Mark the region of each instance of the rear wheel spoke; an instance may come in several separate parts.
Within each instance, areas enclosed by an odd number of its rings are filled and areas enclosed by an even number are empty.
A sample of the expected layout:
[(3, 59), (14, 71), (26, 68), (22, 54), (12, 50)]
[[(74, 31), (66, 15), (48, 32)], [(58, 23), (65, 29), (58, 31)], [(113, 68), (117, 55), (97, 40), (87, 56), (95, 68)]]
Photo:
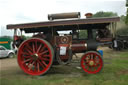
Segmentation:
[(37, 69), (39, 73), (40, 71), (40, 66), (38, 62), (37, 64)]
[(37, 41), (35, 41), (35, 52), (37, 49)]
[(41, 43), (37, 50), (37, 54), (39, 52), (42, 46), (42, 45)]
[(25, 55), (31, 55), (29, 53), (25, 52), (22, 51), (22, 54)]
[(38, 62), (43, 69), (46, 68), (44, 66), (40, 61), (39, 59)]
[(25, 49), (27, 53), (28, 52), (31, 56), (32, 54), (32, 53), (29, 49)]
[(40, 51), (40, 53), (44, 51), (45, 47), (44, 45)]
[(29, 56), (24, 56), (23, 54), (23, 58), (30, 58), (31, 59), (33, 57)]
[(28, 71), (32, 70), (33, 64), (36, 62), (33, 61), (31, 65), (30, 63), (30, 66), (28, 70), (30, 70)]
[(54, 52), (52, 46), (46, 41), (42, 39), (36, 38), (31, 38), (31, 39), (24, 41), (21, 45), (18, 50), (18, 63), (21, 69), (26, 73), (32, 75), (41, 75), (47, 72), (51, 66), (52, 65), (53, 57), (54, 54), (52, 53)]
[(45, 67), (47, 67), (47, 65), (43, 60), (42, 62)]
[(46, 51), (45, 51), (41, 53), (39, 53), (40, 56), (49, 52), (47, 49)]
[(26, 46), (28, 49), (32, 51), (32, 49), (27, 42)]
[(37, 62), (36, 60), (34, 64), (35, 72), (37, 71)]
[(45, 61), (49, 61), (49, 59), (43, 57), (42, 59)]
[(44, 57), (40, 57), (38, 58), (42, 61), (48, 61), (50, 60)]
[(23, 64), (30, 61), (32, 59), (27, 59), (22, 62)]
[(32, 47), (34, 54), (35, 52), (35, 46), (33, 42)]
[(27, 66), (29, 66), (33, 61), (32, 59), (28, 64)]
[(43, 55), (43, 57), (50, 57), (50, 55)]

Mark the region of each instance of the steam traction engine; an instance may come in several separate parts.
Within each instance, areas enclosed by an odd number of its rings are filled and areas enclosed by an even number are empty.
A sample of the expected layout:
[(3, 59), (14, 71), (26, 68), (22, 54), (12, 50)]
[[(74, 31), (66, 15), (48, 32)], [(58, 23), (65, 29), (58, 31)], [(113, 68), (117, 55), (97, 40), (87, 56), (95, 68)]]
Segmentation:
[[(22, 24), (13, 24), (7, 25), (7, 29), (14, 29), (14, 38), (13, 47), (18, 48), (17, 56), (18, 58), (18, 63), (21, 69), (26, 73), (32, 75), (42, 75), (46, 73), (50, 68), (52, 65), (61, 64), (67, 64), (71, 62), (73, 54), (76, 53), (84, 53), (82, 57), (81, 58), (81, 62), (80, 62), (82, 69), (86, 72), (90, 74), (94, 74), (100, 72), (103, 66), (103, 61), (101, 55), (97, 50), (97, 48), (100, 44), (99, 45), (101, 39), (94, 37), (96, 36), (95, 31), (97, 29), (101, 29), (105, 28), (109, 25), (114, 22), (119, 21), (119, 17), (111, 18), (90, 18), (90, 16), (85, 19), (80, 19), (80, 13), (78, 12), (73, 12), (75, 13), (70, 13), (52, 14), (48, 15), (48, 19), (51, 21), (43, 22), (30, 23)], [(22, 35), (23, 33), (22, 34), (23, 30), (26, 33), (33, 33), (31, 38), (25, 40)], [(20, 36), (16, 34), (19, 29), (21, 33), (21, 35)], [(68, 18), (67, 20), (58, 20), (61, 19), (65, 19)], [(81, 36), (81, 33), (85, 34), (83, 35), (85, 36)], [(74, 19), (68, 19), (70, 18), (76, 18)], [(57, 20), (54, 19), (59, 19)]]

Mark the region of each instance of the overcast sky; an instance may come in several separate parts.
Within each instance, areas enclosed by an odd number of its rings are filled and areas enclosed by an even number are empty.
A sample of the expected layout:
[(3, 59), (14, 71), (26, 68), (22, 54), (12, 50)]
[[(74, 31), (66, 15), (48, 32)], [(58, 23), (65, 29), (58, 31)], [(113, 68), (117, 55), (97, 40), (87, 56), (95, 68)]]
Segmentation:
[(81, 12), (81, 15), (83, 19), (84, 17), (83, 15), (88, 12), (95, 13), (99, 11), (110, 11), (118, 13), (119, 17), (121, 15), (125, 15), (126, 13), (126, 9), (125, 5), (126, 1), (124, 0), (0, 0), (0, 33), (1, 31), (0, 35), (13, 35), (13, 32), (11, 30), (7, 31), (6, 29), (6, 25), (8, 24), (21, 23), (33, 22), (42, 21), (47, 21), (47, 15), (53, 13), (73, 12)]

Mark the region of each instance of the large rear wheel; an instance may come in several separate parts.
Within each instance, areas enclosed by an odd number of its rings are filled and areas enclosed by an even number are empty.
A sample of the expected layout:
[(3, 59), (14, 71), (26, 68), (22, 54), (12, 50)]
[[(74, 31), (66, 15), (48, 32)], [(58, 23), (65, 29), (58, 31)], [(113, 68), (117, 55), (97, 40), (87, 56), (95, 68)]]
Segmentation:
[(27, 40), (22, 43), (19, 48), (18, 53), (18, 63), (21, 69), (26, 73), (32, 75), (41, 75), (46, 73), (50, 68), (52, 64), (54, 56), (53, 48), (51, 46), (48, 42), (42, 39), (37, 38), (33, 38), (28, 40)]

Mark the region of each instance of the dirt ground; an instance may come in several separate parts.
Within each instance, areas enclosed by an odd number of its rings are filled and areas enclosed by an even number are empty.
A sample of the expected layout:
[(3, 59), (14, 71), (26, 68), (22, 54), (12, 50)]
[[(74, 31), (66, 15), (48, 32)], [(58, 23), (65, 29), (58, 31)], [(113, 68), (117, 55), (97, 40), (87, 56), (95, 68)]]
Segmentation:
[(6, 58), (2, 59), (0, 59), (0, 69), (1, 67), (0, 71), (3, 70), (7, 70), (11, 69), (15, 67), (18, 67), (17, 60), (16, 58), (11, 59), (10, 57), (10, 59), (8, 58), (4, 59)]
[[(18, 69), (19, 69), (18, 63), (17, 62), (17, 58), (2, 58), (4, 59), (0, 59), (0, 72), (6, 70), (15, 69), (13, 68)], [(109, 49), (105, 47), (103, 48), (99, 48), (102, 50), (107, 50)], [(81, 54), (77, 54), (78, 57), (83, 55)], [(74, 58), (75, 59), (76, 59), (75, 55)]]
[[(21, 73), (21, 74), (24, 74), (24, 72), (20, 69), (20, 67), (18, 66), (18, 63), (17, 63), (17, 58), (3, 58), (3, 59), (0, 59), (0, 72), (4, 72), (4, 71), (10, 71), (9, 73), (10, 73), (10, 75), (14, 73)], [(72, 67), (74, 68), (74, 67), (78, 69), (81, 69), (81, 67), (80, 67), (80, 56), (82, 56), (82, 54), (76, 54), (77, 55), (77, 57), (76, 56), (73, 56), (73, 62), (71, 64), (69, 64)], [(109, 50), (110, 51), (110, 49), (105, 47), (104, 48), (99, 48), (100, 50), (107, 51)], [(0, 76), (2, 76), (1, 74)], [(68, 66), (67, 66), (68, 67)], [(69, 68), (68, 69), (69, 69)], [(2, 73), (3, 74), (3, 73)]]

